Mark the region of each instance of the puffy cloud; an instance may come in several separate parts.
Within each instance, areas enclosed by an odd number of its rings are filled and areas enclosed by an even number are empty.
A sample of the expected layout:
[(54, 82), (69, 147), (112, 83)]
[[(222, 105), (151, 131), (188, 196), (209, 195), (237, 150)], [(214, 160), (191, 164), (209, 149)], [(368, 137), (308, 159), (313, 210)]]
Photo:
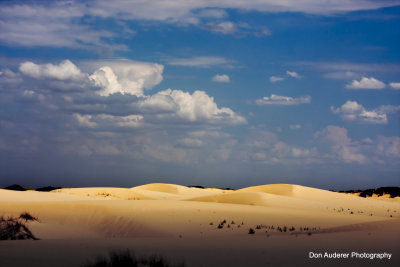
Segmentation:
[(217, 82), (225, 83), (229, 83), (230, 81), (230, 80), (229, 76), (225, 74), (220, 75), (216, 74), (218, 75), (213, 76), (212, 81)]
[(351, 140), (347, 135), (347, 129), (337, 126), (327, 126), (326, 128), (321, 131), (315, 132), (314, 137), (322, 139), (322, 140), (327, 142), (332, 145), (335, 149), (337, 149), (342, 146), (350, 144)]
[(171, 97), (177, 106), (176, 113), (170, 114), (159, 114), (159, 118), (176, 120), (177, 119), (189, 122), (200, 122), (214, 124), (229, 124), (234, 125), (246, 123), (246, 119), (242, 116), (238, 115), (228, 108), (218, 108), (217, 104), (214, 102), (214, 98), (209, 96), (204, 91), (196, 91), (191, 94), (180, 90), (173, 90), (169, 89), (158, 93), (158, 94)]
[[(66, 112), (72, 112), (75, 120), (79, 126), (89, 128), (97, 131), (107, 129), (114, 132), (119, 127), (143, 127), (147, 125), (187, 124), (214, 125), (237, 125), (246, 123), (246, 119), (229, 108), (225, 107), (218, 107), (213, 98), (202, 91), (197, 91), (190, 93), (179, 90), (166, 90), (150, 95), (145, 95), (144, 90), (150, 89), (162, 81), (163, 66), (159, 64), (126, 60), (80, 62), (80, 67), (88, 71), (95, 71), (90, 75), (82, 71), (68, 59), (58, 65), (48, 64), (36, 64), (32, 62), (26, 62), (20, 65), (20, 73), (39, 81), (38, 86), (32, 86), (32, 80), (22, 81), (20, 88), (20, 98), (25, 101), (31, 101), (41, 102), (42, 107), (60, 110)], [(77, 91), (62, 91), (56, 94), (51, 94), (52, 89), (57, 88), (76, 87), (78, 83), (82, 88)], [(226, 80), (225, 75), (221, 75), (220, 80)], [(0, 76), (5, 76), (6, 70)], [(58, 81), (63, 83), (53, 83)]]
[(167, 64), (177, 66), (184, 66), (193, 67), (208, 68), (212, 66), (215, 66), (228, 65), (232, 63), (232, 61), (228, 59), (221, 57), (193, 57), (191, 58), (174, 58), (167, 60)]
[(331, 109), (334, 114), (339, 114), (343, 120), (354, 122), (368, 123), (377, 124), (384, 124), (388, 122), (387, 115), (394, 113), (400, 110), (400, 106), (391, 106), (393, 105), (382, 106), (377, 109), (369, 110), (365, 109), (361, 104), (359, 104), (355, 101), (350, 101), (350, 100), (341, 106), (335, 109), (332, 105)]
[(150, 89), (157, 85), (162, 81), (163, 77), (162, 75), (164, 67), (160, 64), (143, 62), (129, 61), (116, 61), (94, 62), (93, 65), (103, 65), (88, 78), (93, 81), (94, 85), (100, 88), (98, 92), (99, 95), (106, 96), (117, 93), (141, 96), (143, 95), (143, 89)]
[(101, 114), (95, 115), (74, 113), (74, 117), (80, 126), (87, 128), (107, 128), (108, 130), (112, 130), (112, 128), (118, 127), (122, 127), (135, 128), (141, 126), (142, 121), (144, 116), (140, 115), (117, 116), (106, 114)]
[(344, 161), (346, 163), (354, 163), (363, 164), (367, 162), (366, 156), (360, 152), (361, 148), (355, 144), (352, 143), (350, 138), (347, 135), (347, 129), (337, 126), (328, 126), (322, 130), (315, 133), (314, 137), (328, 143), (331, 147), (332, 152), (334, 152), (335, 156), (338, 160)]
[(294, 78), (300, 79), (303, 77), (297, 73), (298, 72), (286, 71), (286, 74)]
[(280, 140), (276, 134), (271, 132), (264, 127), (256, 127), (251, 130), (250, 134), (240, 149), (239, 148), (241, 154), (247, 161), (255, 163), (273, 163), (286, 164), (291, 163), (298, 164), (309, 163), (318, 161), (318, 151), (316, 147), (308, 148), (302, 148), (290, 145)]
[(270, 82), (273, 83), (278, 82), (276, 81), (281, 81), (284, 79), (282, 77), (276, 76), (271, 76), (269, 79)]
[(36, 64), (32, 62), (28, 61), (20, 64), (19, 71), (25, 75), (37, 79), (45, 79), (70, 80), (80, 80), (85, 79), (86, 75), (82, 73), (78, 67), (68, 60), (63, 60), (59, 65), (47, 64)]
[(256, 102), (257, 105), (290, 105), (309, 104), (311, 101), (311, 96), (305, 96), (296, 98), (285, 96), (281, 96), (273, 94), (272, 93), (270, 97), (264, 97), (261, 99), (257, 99)]
[(381, 155), (388, 157), (400, 158), (400, 137), (388, 137), (380, 136), (378, 137), (377, 148), (377, 152)]
[(385, 83), (382, 82), (372, 77), (368, 78), (366, 77), (362, 77), (360, 81), (354, 80), (353, 80), (351, 84), (346, 85), (346, 88), (349, 89), (375, 89), (377, 90), (382, 89), (386, 87)]
[(72, 115), (74, 116), (74, 117), (80, 126), (86, 127), (88, 128), (92, 128), (97, 126), (97, 123), (91, 121), (92, 117), (92, 115), (86, 114), (87, 115), (83, 115), (76, 113)]
[(15, 85), (20, 83), (23, 81), (19, 73), (16, 73), (12, 71), (9, 69), (2, 69), (4, 70), (0, 71), (0, 86), (3, 84), (11, 85)]
[(396, 90), (400, 90), (400, 82), (393, 82), (388, 85), (391, 87), (391, 88)]

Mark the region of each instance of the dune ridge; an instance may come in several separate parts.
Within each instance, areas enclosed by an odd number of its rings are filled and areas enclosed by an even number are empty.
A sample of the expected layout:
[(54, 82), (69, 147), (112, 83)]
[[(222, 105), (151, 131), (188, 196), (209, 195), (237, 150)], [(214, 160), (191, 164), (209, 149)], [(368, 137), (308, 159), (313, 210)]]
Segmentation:
[[(355, 196), (297, 185), (277, 184), (254, 186), (236, 190), (226, 190), (211, 188), (202, 189), (172, 184), (153, 183), (129, 188), (101, 187), (77, 188), (64, 188), (46, 192), (0, 190), (0, 209), (2, 213), (14, 215), (20, 212), (29, 211), (41, 219), (41, 223), (36, 223), (32, 226), (41, 238), (75, 238), (81, 236), (93, 238), (104, 237), (167, 236), (183, 234), (189, 236), (210, 235), (222, 235), (223, 231), (217, 231), (215, 226), (223, 219), (245, 223), (247, 227), (261, 224), (282, 225), (290, 225), (294, 227), (311, 226), (325, 229), (350, 225), (400, 219), (400, 204), (396, 202), (387, 202), (376, 199), (366, 199)], [(236, 227), (230, 234), (237, 235), (246, 233), (247, 229)]]

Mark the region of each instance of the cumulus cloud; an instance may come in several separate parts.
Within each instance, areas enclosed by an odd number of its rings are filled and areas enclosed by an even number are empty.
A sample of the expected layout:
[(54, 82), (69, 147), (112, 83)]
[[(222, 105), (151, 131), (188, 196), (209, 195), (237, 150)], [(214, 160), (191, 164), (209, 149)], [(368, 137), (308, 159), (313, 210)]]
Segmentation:
[(380, 136), (378, 137), (377, 148), (377, 152), (381, 155), (388, 157), (400, 158), (400, 137), (394, 136), (396, 137), (388, 137)]
[(220, 75), (218, 74), (214, 76), (213, 75), (212, 81), (217, 82), (225, 83), (229, 83), (230, 81), (230, 77), (228, 75), (224, 74)]
[(282, 77), (276, 76), (271, 76), (269, 79), (270, 82), (273, 83), (278, 82), (276, 81), (281, 81), (284, 79)]
[[(153, 94), (145, 95), (145, 89), (150, 89), (162, 81), (163, 66), (159, 64), (126, 60), (100, 61), (94, 61), (80, 62), (80, 69), (68, 59), (58, 64), (36, 64), (32, 62), (24, 62), (19, 68), (21, 76), (20, 100), (41, 102), (43, 107), (60, 110), (72, 113), (77, 125), (97, 131), (107, 128), (110, 132), (122, 127), (142, 127), (150, 125), (185, 124), (214, 125), (237, 125), (246, 123), (246, 119), (229, 108), (225, 107), (218, 107), (213, 98), (203, 91), (197, 91), (190, 93), (179, 90), (166, 90)], [(75, 87), (78, 83), (82, 90), (69, 91), (65, 90), (55, 94), (50, 93), (55, 88)], [(37, 86), (32, 86), (32, 81), (21, 79), (25, 76), (38, 81)], [(219, 81), (226, 81), (229, 76), (220, 74)], [(8, 72), (4, 70), (0, 75), (0, 79)], [(53, 81), (62, 81), (61, 85)], [(82, 68), (90, 73), (82, 72)]]
[(314, 136), (315, 138), (327, 143), (331, 146), (331, 149), (337, 159), (343, 161), (347, 163), (354, 163), (363, 164), (367, 162), (367, 158), (360, 150), (362, 149), (356, 144), (352, 143), (351, 139), (347, 135), (347, 129), (337, 126), (333, 126), (329, 125), (324, 129), (315, 133)]
[(100, 88), (97, 94), (104, 96), (108, 96), (115, 93), (128, 94), (142, 96), (144, 89), (150, 89), (157, 85), (162, 81), (163, 77), (162, 75), (164, 67), (160, 64), (143, 62), (129, 61), (106, 61), (104, 62), (93, 62), (92, 64), (97, 65), (101, 64), (102, 66), (92, 74), (89, 78), (94, 84), (96, 86)]
[(87, 128), (94, 128), (107, 129), (109, 130), (116, 127), (120, 127), (135, 128), (141, 126), (143, 118), (143, 116), (141, 115), (116, 116), (108, 114), (99, 114), (95, 115), (74, 113), (74, 117), (80, 126)]
[(311, 103), (311, 96), (304, 96), (296, 98), (285, 96), (281, 96), (273, 94), (272, 93), (270, 97), (264, 97), (261, 99), (257, 99), (256, 102), (257, 105), (284, 105), (288, 106), (295, 105), (303, 104), (307, 104)]
[(309, 163), (318, 161), (318, 149), (315, 147), (307, 148), (303, 148), (287, 144), (279, 139), (279, 137), (264, 127), (252, 127), (250, 134), (240, 149), (242, 156), (248, 161), (254, 163), (273, 163), (286, 164), (291, 163), (298, 164)]
[(97, 126), (97, 123), (91, 121), (92, 117), (92, 115), (88, 114), (84, 115), (78, 114), (80, 113), (77, 113), (73, 114), (74, 117), (80, 126), (86, 127), (89, 128), (93, 128)]
[(32, 62), (28, 61), (20, 64), (19, 71), (23, 74), (36, 79), (46, 79), (69, 80), (80, 80), (85, 79), (86, 75), (82, 73), (78, 67), (69, 60), (63, 60), (59, 65), (47, 64), (36, 64)]
[(286, 71), (286, 74), (292, 77), (297, 79), (301, 79), (302, 77), (302, 76), (298, 74), (299, 73), (292, 71), (294, 72), (290, 71)]
[(382, 82), (372, 77), (368, 78), (369, 77), (362, 77), (360, 81), (354, 80), (351, 83), (351, 84), (346, 85), (346, 88), (349, 89), (378, 89), (376, 90), (382, 89), (386, 87), (385, 83)]
[(169, 89), (158, 93), (158, 94), (171, 97), (177, 106), (176, 113), (170, 114), (160, 114), (158, 118), (177, 120), (177, 119), (189, 122), (201, 122), (213, 124), (229, 124), (234, 125), (246, 123), (246, 119), (232, 111), (231, 109), (225, 107), (219, 108), (215, 102), (213, 97), (208, 96), (204, 91), (196, 91), (191, 94), (180, 90), (173, 90)]
[(391, 88), (396, 90), (400, 90), (400, 82), (393, 82), (388, 85), (391, 87)]
[(339, 114), (343, 120), (351, 122), (356, 122), (378, 124), (386, 124), (388, 121), (388, 115), (396, 112), (400, 110), (400, 106), (391, 106), (393, 105), (382, 106), (376, 109), (370, 110), (365, 109), (363, 106), (355, 101), (349, 101), (342, 105), (342, 106), (335, 109), (332, 105), (330, 110), (335, 114)]

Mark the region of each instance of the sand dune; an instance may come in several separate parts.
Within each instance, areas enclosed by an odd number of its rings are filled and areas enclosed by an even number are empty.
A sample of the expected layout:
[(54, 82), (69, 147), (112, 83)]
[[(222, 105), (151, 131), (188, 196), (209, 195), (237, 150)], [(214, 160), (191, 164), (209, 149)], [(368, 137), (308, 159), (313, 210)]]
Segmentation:
[[(231, 190), (190, 188), (178, 185), (157, 183), (129, 188), (67, 188), (46, 192), (0, 190), (0, 215), (16, 216), (22, 212), (27, 211), (39, 218), (39, 222), (30, 223), (30, 227), (36, 236), (44, 240), (74, 240), (83, 239), (98, 242), (111, 239), (121, 240), (142, 238), (141, 239), (173, 240), (177, 238), (185, 238), (191, 242), (205, 242), (214, 238), (230, 239), (235, 244), (244, 238), (248, 238), (248, 228), (255, 228), (257, 238), (266, 237), (266, 229), (269, 236), (283, 236), (308, 233), (300, 230), (306, 227), (316, 235), (324, 235), (329, 234), (331, 238), (339, 237), (341, 232), (352, 233), (357, 238), (363, 238), (374, 231), (386, 239), (381, 242), (391, 242), (399, 236), (399, 228), (400, 222), (400, 203), (371, 198), (367, 199), (355, 196), (295, 185), (278, 184), (250, 187), (237, 190)], [(295, 227), (295, 231), (288, 233), (276, 231), (277, 226)], [(274, 226), (275, 230), (264, 228), (256, 229), (257, 225)], [(221, 230), (217, 225), (224, 220), (228, 221)], [(386, 232), (386, 225), (393, 225)]]

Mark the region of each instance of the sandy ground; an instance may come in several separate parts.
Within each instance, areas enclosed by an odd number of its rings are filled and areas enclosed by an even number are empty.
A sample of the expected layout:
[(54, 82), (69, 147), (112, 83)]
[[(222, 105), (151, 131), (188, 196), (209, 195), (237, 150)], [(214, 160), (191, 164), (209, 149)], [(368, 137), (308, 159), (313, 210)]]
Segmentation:
[[(188, 266), (380, 266), (400, 266), (400, 201), (375, 198), (365, 198), (295, 185), (280, 184), (251, 187), (239, 190), (201, 189), (169, 184), (149, 184), (132, 188), (76, 188), (56, 190), (52, 192), (18, 191), (0, 190), (0, 215), (16, 216), (25, 211), (39, 218), (39, 222), (29, 223), (29, 227), (40, 240), (0, 241), (0, 266), (80, 266), (86, 261), (94, 260), (98, 256), (106, 256), (110, 251), (131, 250), (138, 254), (160, 254), (174, 261), (184, 260)], [(309, 259), (309, 253), (341, 252), (348, 253), (359, 252), (393, 254), (391, 259)], [(218, 223), (226, 221), (222, 229), (217, 229)], [(248, 235), (249, 228), (256, 230), (254, 235)], [(278, 227), (283, 229), (286, 225), (287, 232), (276, 231)]]

